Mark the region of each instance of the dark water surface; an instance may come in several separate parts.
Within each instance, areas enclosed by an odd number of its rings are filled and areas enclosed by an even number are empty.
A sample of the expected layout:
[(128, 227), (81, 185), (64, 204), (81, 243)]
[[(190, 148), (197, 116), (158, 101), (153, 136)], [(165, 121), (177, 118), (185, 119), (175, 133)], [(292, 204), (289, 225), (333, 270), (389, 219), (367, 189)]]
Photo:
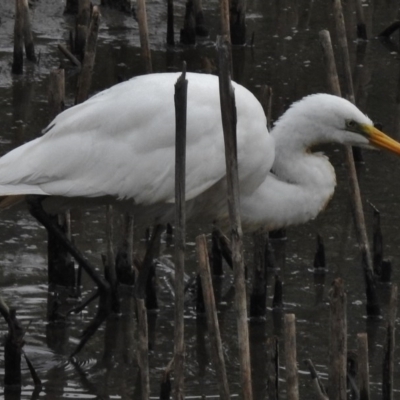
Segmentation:
[[(30, 322), (25, 349), (45, 385), (40, 398), (140, 398), (136, 352), (136, 327), (131, 296), (125, 295), (122, 316), (110, 318), (72, 363), (67, 357), (79, 342), (79, 335), (94, 313), (95, 304), (77, 316), (71, 316), (67, 328), (49, 325), (46, 321), (48, 292), (45, 232), (24, 210), (10, 210), (0, 215), (0, 291), (7, 304), (16, 308), (24, 326)], [(343, 154), (340, 148), (325, 148), (336, 168), (338, 188), (326, 212), (310, 223), (288, 229), (288, 241), (275, 245), (285, 247), (286, 259), (279, 271), (284, 283), (284, 311), (296, 314), (298, 361), (311, 357), (326, 383), (328, 367), (328, 292), (331, 281), (339, 275), (345, 280), (348, 298), (349, 349), (356, 348), (356, 334), (369, 330), (372, 399), (381, 399), (381, 368), (384, 327), (383, 320), (371, 321), (365, 317), (365, 290), (347, 193), (347, 180)], [(330, 2), (303, 0), (296, 1), (249, 0), (247, 21), (249, 37), (254, 32), (256, 46), (234, 49), (234, 78), (259, 96), (261, 85), (270, 84), (274, 90), (273, 117), (277, 118), (291, 102), (306, 94), (327, 91), (323, 61), (318, 36), (320, 29), (329, 29), (336, 43)], [(0, 151), (1, 155), (36, 136), (49, 122), (47, 110), (47, 78), (50, 70), (59, 66), (61, 57), (57, 50), (57, 43), (64, 43), (74, 22), (72, 17), (63, 15), (63, 1), (37, 0), (32, 11), (32, 21), (39, 61), (38, 65), (26, 64), (24, 76), (11, 76), (13, 17), (13, 2), (0, 2)], [(395, 48), (387, 48), (374, 38), (368, 42), (365, 57), (361, 62), (357, 57), (356, 20), (351, 0), (345, 6), (353, 68), (358, 71), (357, 97), (361, 108), (374, 120), (381, 122), (388, 134), (400, 140), (399, 117), (399, 55)], [(385, 256), (393, 257), (395, 283), (399, 277), (397, 270), (400, 258), (400, 159), (385, 153), (369, 151), (364, 153), (365, 164), (360, 166), (363, 200), (372, 202), (381, 212)], [(103, 8), (93, 87), (93, 93), (117, 83), (118, 77), (126, 78), (144, 73), (144, 65), (140, 58), (138, 28), (134, 19)], [(203, 69), (202, 57), (215, 58), (215, 40), (218, 29), (218, 1), (204, 1), (204, 12), (211, 35), (193, 47), (167, 50), (165, 43), (166, 25), (166, 6), (162, 0), (147, 1), (154, 71), (179, 71), (183, 60), (187, 61), (190, 72)], [(162, 372), (173, 355), (173, 331), (172, 248), (165, 248), (160, 260), (159, 279), (160, 311), (149, 316), (151, 348), (150, 358), (151, 378), (151, 395), (157, 399)], [(196, 319), (193, 303), (186, 307), (187, 397), (217, 394), (215, 372), (210, 362), (204, 321)], [(232, 394), (240, 393), (231, 272), (227, 271), (222, 286), (219, 304), (221, 328)], [(75, 240), (92, 262), (101, 265), (100, 256), (105, 250), (104, 209), (73, 213), (73, 229)], [(250, 324), (255, 399), (265, 399), (265, 338), (274, 334), (281, 335), (281, 317), (269, 309), (266, 321)], [(397, 16), (397, 1), (363, 1), (370, 38), (384, 28)], [(324, 237), (329, 269), (323, 286), (315, 283), (312, 267), (317, 231)], [(210, 232), (210, 225), (189, 230), (187, 277), (193, 277), (195, 269), (194, 238), (200, 232)], [(300, 399), (313, 399), (314, 394), (308, 374), (300, 361)], [(66, 85), (68, 106), (73, 102), (76, 71), (66, 63)], [(24, 385), (22, 399), (31, 398), (32, 380), (24, 363)], [(182, 26), (183, 1), (176, 1), (176, 30)], [(400, 352), (396, 351), (395, 398), (400, 390), (399, 373)], [(87, 295), (93, 288), (92, 282), (84, 281), (82, 294)], [(372, 211), (365, 202), (367, 225), (372, 226)], [(0, 377), (4, 374), (4, 355), (0, 351)], [(387, 300), (387, 286), (380, 289), (383, 305)], [(274, 281), (271, 276), (268, 288), (270, 306)], [(0, 324), (1, 334), (6, 333), (7, 328), (3, 320)], [(247, 263), (251, 264), (252, 254), (247, 250)], [(138, 240), (144, 235), (141, 230), (137, 235)]]

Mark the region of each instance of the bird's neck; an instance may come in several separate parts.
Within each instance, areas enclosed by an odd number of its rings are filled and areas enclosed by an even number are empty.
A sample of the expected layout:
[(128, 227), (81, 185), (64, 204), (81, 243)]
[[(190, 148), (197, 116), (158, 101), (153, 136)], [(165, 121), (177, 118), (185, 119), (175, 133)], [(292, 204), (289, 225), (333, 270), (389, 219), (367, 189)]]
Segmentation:
[[(299, 223), (315, 218), (322, 209), (326, 206), (333, 194), (336, 183), (336, 178), (334, 170), (327, 157), (320, 153), (312, 153), (310, 148), (314, 142), (313, 136), (308, 130), (306, 135), (302, 132), (301, 127), (289, 131), (287, 128), (283, 131), (292, 133), (286, 133), (275, 131), (273, 134), (275, 141), (275, 160), (273, 166), (273, 171), (279, 180), (281, 185), (285, 185), (285, 189), (287, 193), (285, 197), (287, 203), (286, 207), (288, 217)], [(293, 201), (302, 206), (292, 206)], [(308, 142), (303, 139), (306, 137), (310, 138)], [(286, 202), (283, 198), (281, 202)]]
[[(242, 206), (243, 222), (253, 229), (257, 229), (257, 224), (269, 229), (276, 229), (290, 225), (303, 223), (316, 217), (332, 197), (336, 183), (336, 179), (333, 167), (325, 156), (321, 154), (309, 152), (303, 141), (298, 137), (289, 136), (282, 131), (283, 135), (273, 135), (275, 140), (275, 160), (273, 166), (273, 174), (269, 175), (252, 196), (243, 197)], [(298, 131), (294, 136), (300, 135)]]

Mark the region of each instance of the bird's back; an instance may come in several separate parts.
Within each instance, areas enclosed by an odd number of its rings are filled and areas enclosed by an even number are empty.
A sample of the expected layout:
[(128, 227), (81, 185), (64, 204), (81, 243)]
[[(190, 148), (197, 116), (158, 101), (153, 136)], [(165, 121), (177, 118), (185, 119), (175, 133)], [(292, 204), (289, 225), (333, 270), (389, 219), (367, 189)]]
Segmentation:
[[(54, 196), (79, 197), (95, 197), (110, 196), (120, 199), (133, 199), (136, 204), (146, 205), (173, 201), (174, 195), (175, 118), (174, 97), (174, 86), (179, 76), (176, 72), (137, 77), (117, 85), (94, 96), (84, 103), (64, 111), (50, 123), (43, 136), (16, 149), (0, 159), (0, 195), (27, 194), (46, 194)], [(210, 188), (225, 176), (224, 148), (219, 98), (218, 78), (210, 75), (188, 73), (187, 148), (187, 199), (192, 199)], [(260, 104), (250, 92), (241, 86), (234, 84), (238, 118), (238, 151), (242, 190), (249, 191), (260, 182), (271, 167), (274, 149), (266, 129), (266, 120)]]

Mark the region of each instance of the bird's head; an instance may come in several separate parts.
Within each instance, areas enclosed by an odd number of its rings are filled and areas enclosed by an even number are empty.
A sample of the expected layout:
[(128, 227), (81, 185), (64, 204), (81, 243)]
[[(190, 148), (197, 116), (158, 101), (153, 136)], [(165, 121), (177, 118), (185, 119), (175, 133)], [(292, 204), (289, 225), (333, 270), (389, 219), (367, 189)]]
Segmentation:
[(385, 149), (400, 155), (400, 143), (394, 140), (382, 132), (373, 125), (372, 121), (353, 104), (347, 100), (340, 97), (327, 94), (315, 94), (306, 97), (299, 101), (293, 104), (291, 108), (287, 111), (277, 123), (276, 129), (279, 135), (280, 125), (286, 125), (284, 129), (288, 131), (288, 124), (292, 125), (290, 130), (295, 136), (298, 131), (297, 139), (292, 142), (297, 144), (307, 148), (319, 143), (328, 142), (333, 142), (363, 147), (372, 147)]

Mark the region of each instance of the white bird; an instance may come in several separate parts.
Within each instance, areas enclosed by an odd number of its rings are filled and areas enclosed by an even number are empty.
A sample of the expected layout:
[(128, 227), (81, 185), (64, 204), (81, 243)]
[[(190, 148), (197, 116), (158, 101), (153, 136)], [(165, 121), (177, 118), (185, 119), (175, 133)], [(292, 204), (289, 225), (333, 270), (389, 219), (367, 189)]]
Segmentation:
[[(63, 202), (69, 207), (75, 203), (86, 203), (112, 201), (133, 207), (136, 218), (146, 217), (162, 221), (173, 219), (175, 136), (174, 86), (180, 73), (161, 73), (137, 77), (117, 85), (94, 96), (84, 103), (71, 108), (58, 115), (44, 131), (44, 135), (13, 150), (0, 159), (0, 196), (7, 196), (0, 206), (6, 207), (27, 194), (51, 196), (43, 202), (51, 212)], [(237, 140), (242, 224), (245, 230), (272, 229), (305, 222), (316, 217), (332, 196), (336, 182), (333, 168), (325, 156), (311, 153), (309, 148), (318, 143), (333, 142), (361, 146), (376, 146), (400, 154), (400, 144), (376, 129), (369, 118), (347, 100), (327, 94), (310, 95), (293, 104), (278, 121), (270, 134), (267, 130), (266, 118), (261, 105), (252, 93), (239, 84), (233, 83), (237, 110)], [(217, 76), (188, 73), (186, 193), (188, 219), (225, 223), (228, 217), (226, 197), (226, 176), (218, 81)]]

